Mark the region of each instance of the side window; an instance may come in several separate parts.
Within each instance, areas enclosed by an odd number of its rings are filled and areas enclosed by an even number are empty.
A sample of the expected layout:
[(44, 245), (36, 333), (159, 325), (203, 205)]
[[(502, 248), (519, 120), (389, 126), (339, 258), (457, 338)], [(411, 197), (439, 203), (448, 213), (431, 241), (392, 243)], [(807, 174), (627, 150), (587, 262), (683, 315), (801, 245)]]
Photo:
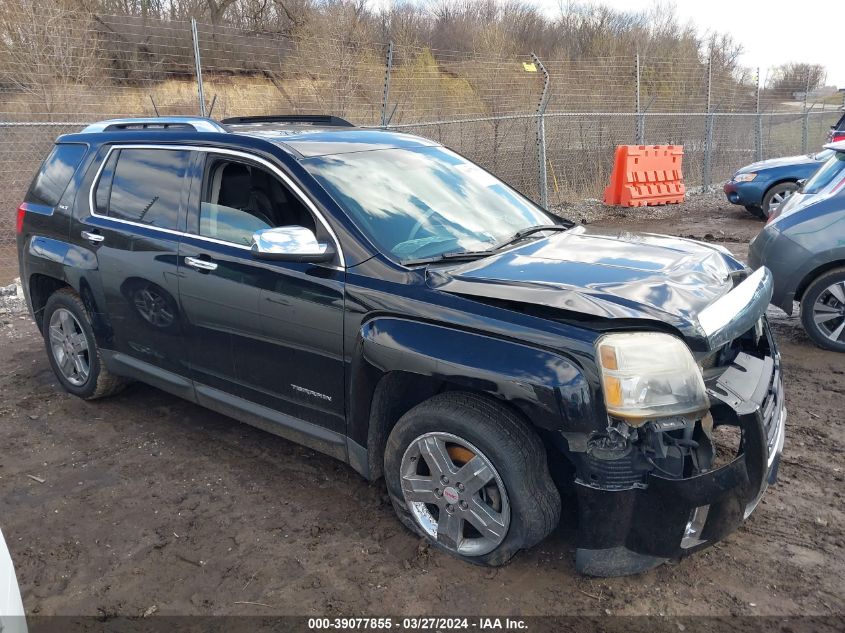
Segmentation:
[(26, 201), (53, 207), (57, 205), (83, 158), (87, 150), (87, 146), (80, 144), (56, 144), (45, 160), (34, 180), (26, 197)]
[(315, 222), (305, 205), (269, 170), (254, 164), (211, 155), (207, 160), (197, 231), (199, 235), (241, 245), (249, 246), (256, 231), (267, 228), (290, 225), (299, 225), (315, 230)]
[(153, 149), (123, 149), (112, 154), (101, 175), (95, 195), (97, 212), (111, 217), (169, 229), (177, 229), (181, 201), (187, 186), (187, 175), (190, 153), (185, 150)]
[(119, 151), (113, 151), (110, 155), (100, 175), (95, 194), (96, 213), (102, 215), (108, 215), (109, 200), (114, 173), (114, 169), (120, 153)]

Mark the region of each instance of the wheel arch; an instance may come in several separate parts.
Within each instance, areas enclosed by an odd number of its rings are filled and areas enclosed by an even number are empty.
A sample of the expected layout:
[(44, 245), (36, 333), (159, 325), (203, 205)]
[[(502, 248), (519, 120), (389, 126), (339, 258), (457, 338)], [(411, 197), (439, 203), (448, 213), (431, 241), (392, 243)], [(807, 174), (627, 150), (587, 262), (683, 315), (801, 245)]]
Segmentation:
[(796, 287), (796, 291), (794, 297), (796, 301), (801, 301), (806, 290), (813, 281), (821, 275), (838, 268), (845, 267), (845, 259), (835, 259), (817, 266), (805, 275)]
[(62, 288), (71, 288), (81, 297), (90, 315), (94, 318), (95, 332), (99, 335), (102, 325), (94, 290), (89, 279), (90, 274), (97, 269), (96, 257), (91, 251), (66, 241), (44, 236), (33, 236), (25, 247), (21, 264), (21, 279), (27, 301), (33, 316), (39, 328), (43, 325), (43, 311), (50, 296)]
[(385, 374), (379, 382), (373, 395), (367, 429), (367, 477), (373, 481), (383, 476), (383, 462), (388, 436), (400, 419), (410, 410), (439, 394), (449, 392), (457, 392), (469, 394), (485, 399), (509, 410), (533, 430), (538, 430), (520, 409), (511, 402), (484, 391), (470, 389), (454, 382), (402, 371), (395, 371)]
[(65, 288), (73, 290), (81, 299), (92, 321), (92, 327), (98, 339), (108, 331), (108, 325), (104, 320), (102, 313), (98, 308), (93, 290), (86, 276), (79, 276), (73, 284), (67, 277), (41, 272), (33, 272), (28, 279), (26, 289), (29, 305), (34, 319), (40, 331), (43, 327), (43, 313), (49, 298), (58, 291)]
[(595, 427), (597, 418), (595, 394), (582, 370), (570, 359), (520, 343), (432, 324), (396, 318), (387, 318), (369, 322), (361, 329), (351, 371), (349, 420), (350, 464), (371, 481), (382, 476), (383, 456), (389, 433), (401, 417), (414, 407), (435, 395), (447, 391), (460, 391), (487, 397), (514, 412), (542, 437), (561, 429), (582, 430)]
[(787, 183), (791, 183), (795, 184), (802, 179), (789, 176), (781, 177), (770, 184), (768, 186), (763, 192), (761, 199), (761, 206), (763, 201), (772, 189), (779, 185)]
[(27, 287), (30, 305), (33, 317), (39, 329), (43, 330), (43, 315), (47, 302), (52, 295), (59, 290), (65, 288), (73, 288), (66, 280), (42, 273), (34, 273), (29, 277)]

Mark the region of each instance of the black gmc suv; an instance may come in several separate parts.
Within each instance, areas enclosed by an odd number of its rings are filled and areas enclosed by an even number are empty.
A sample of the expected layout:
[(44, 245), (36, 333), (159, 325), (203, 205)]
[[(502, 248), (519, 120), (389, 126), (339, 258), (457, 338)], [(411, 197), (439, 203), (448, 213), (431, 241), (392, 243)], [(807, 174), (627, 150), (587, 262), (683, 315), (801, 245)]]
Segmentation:
[(472, 562), (497, 566), (546, 537), (557, 526), (563, 497), (578, 508), (577, 568), (591, 575), (631, 574), (714, 543), (748, 517), (777, 471), (786, 417), (778, 352), (764, 314), (772, 293), (771, 275), (764, 267), (752, 273), (720, 247), (672, 237), (593, 230), (560, 220), (473, 163), (431, 140), (379, 129), (358, 128), (332, 116), (213, 119), (185, 118), (107, 120), (58, 139), (18, 211), (17, 234), (21, 278), (32, 315), (43, 333), (50, 362), (63, 388), (85, 399), (107, 396), (136, 379), (334, 456), (371, 480), (383, 477), (397, 514), (407, 527), (450, 553)]

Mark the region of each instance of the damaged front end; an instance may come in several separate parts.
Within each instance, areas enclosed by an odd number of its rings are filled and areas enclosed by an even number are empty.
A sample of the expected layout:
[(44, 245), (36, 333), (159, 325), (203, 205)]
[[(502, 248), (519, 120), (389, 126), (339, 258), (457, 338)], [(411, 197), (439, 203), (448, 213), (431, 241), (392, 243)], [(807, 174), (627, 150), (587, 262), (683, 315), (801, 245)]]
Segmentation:
[(775, 482), (784, 439), (785, 411), (779, 355), (764, 316), (759, 318), (752, 328), (712, 352), (697, 358), (709, 402), (709, 409), (691, 414), (657, 417), (633, 424), (610, 415), (606, 431), (589, 435), (565, 433), (571, 458), (575, 465), (580, 514), (576, 566), (581, 573), (598, 576), (613, 576), (637, 573), (671, 559), (682, 557), (717, 541), (735, 529), (755, 509), (768, 484)]

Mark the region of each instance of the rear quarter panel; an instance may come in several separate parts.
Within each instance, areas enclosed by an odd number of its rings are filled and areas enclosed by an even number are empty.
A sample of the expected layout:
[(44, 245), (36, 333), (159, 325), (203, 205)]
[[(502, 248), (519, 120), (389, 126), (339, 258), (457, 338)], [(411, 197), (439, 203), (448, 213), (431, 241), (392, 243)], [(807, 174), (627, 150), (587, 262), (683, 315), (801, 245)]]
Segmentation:
[(78, 277), (71, 272), (74, 267), (84, 267), (90, 264), (90, 259), (84, 252), (69, 243), (70, 227), (73, 207), (80, 191), (87, 171), (94, 159), (94, 153), (89, 145), (89, 150), (64, 192), (58, 204), (54, 207), (39, 204), (25, 203), (27, 210), (24, 221), (22, 233), (17, 236), (17, 244), (21, 282), (28, 305), (32, 311), (30, 285), (33, 275), (43, 275), (71, 285), (79, 292)]

